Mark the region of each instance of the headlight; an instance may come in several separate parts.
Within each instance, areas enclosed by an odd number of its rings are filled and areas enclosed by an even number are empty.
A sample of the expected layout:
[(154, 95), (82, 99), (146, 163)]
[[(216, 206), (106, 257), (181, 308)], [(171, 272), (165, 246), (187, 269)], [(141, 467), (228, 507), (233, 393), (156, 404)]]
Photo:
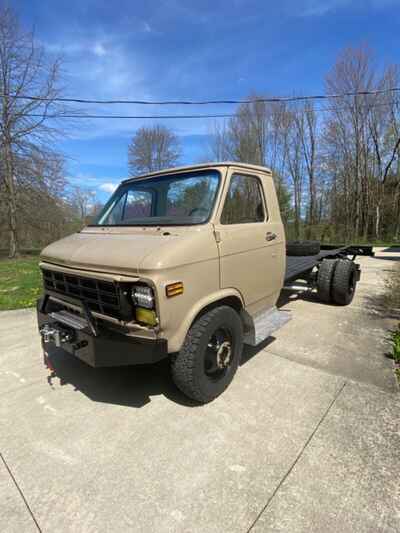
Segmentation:
[(137, 285), (132, 288), (132, 298), (135, 305), (149, 309), (154, 308), (154, 297), (152, 289), (150, 287), (141, 285)]

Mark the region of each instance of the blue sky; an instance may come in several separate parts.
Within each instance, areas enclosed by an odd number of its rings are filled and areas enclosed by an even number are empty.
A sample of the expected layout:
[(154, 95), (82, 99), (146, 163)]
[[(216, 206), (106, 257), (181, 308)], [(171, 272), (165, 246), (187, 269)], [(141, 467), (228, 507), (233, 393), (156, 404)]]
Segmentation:
[[(24, 26), (34, 27), (36, 37), (50, 54), (62, 54), (64, 60), (65, 96), (104, 99), (205, 99), (242, 98), (251, 93), (281, 95), (318, 93), (324, 90), (324, 78), (342, 48), (368, 43), (375, 53), (377, 66), (399, 62), (400, 0), (283, 0), (279, 2), (247, 0), (213, 1), (154, 0), (150, 2), (134, 1), (80, 0), (12, 0)], [(72, 183), (91, 187), (103, 201), (114, 184), (127, 175), (127, 146), (136, 129), (144, 124), (151, 124), (151, 120), (92, 120), (68, 125), (67, 136), (58, 145), (66, 156), (68, 176)], [(180, 136), (183, 146), (182, 164), (204, 160), (212, 120), (163, 121)], [(123, 106), (107, 107), (97, 106), (84, 107), (87, 112), (125, 114), (233, 112), (234, 106), (210, 107), (153, 107)]]

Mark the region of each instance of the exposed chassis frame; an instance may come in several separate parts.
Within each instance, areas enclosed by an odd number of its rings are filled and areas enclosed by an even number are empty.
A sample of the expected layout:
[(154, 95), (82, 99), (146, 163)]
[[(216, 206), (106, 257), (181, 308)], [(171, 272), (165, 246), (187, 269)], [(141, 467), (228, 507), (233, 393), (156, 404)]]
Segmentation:
[(365, 245), (350, 245), (346, 246), (328, 245), (321, 245), (321, 250), (319, 254), (311, 256), (287, 256), (286, 272), (285, 273), (284, 286), (299, 279), (303, 279), (308, 280), (311, 272), (323, 259), (342, 258), (350, 256), (352, 261), (355, 261), (357, 256), (374, 256), (373, 247)]

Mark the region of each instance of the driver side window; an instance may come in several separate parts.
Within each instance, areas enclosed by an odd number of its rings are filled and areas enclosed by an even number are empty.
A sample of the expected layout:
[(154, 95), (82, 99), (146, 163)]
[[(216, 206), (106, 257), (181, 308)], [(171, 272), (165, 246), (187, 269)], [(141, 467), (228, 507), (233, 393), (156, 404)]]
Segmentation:
[(261, 188), (261, 184), (258, 178), (244, 175), (234, 174), (231, 178), (229, 187), (221, 217), (221, 224), (239, 224), (261, 222), (265, 221), (265, 213)]

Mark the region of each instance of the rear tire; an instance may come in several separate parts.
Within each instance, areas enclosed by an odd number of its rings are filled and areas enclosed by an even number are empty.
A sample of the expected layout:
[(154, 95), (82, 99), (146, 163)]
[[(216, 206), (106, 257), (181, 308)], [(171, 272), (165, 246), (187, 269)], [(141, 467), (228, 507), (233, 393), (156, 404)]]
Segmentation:
[(310, 241), (289, 241), (286, 245), (286, 252), (288, 256), (304, 256), (317, 255), (320, 251), (320, 241), (314, 241), (308, 240)]
[(242, 353), (243, 343), (243, 329), (241, 320), (237, 312), (228, 306), (221, 306), (206, 313), (197, 319), (190, 328), (180, 352), (172, 358), (171, 363), (172, 377), (177, 387), (188, 397), (202, 403), (210, 402), (222, 393), (230, 384), (237, 370)]
[(353, 299), (355, 293), (357, 280), (357, 267), (351, 260), (340, 259), (337, 263), (333, 277), (332, 288), (332, 298), (335, 303), (339, 305), (349, 305)]
[(338, 261), (337, 259), (324, 259), (321, 263), (319, 267), (317, 279), (317, 289), (320, 300), (326, 303), (332, 303), (332, 292), (333, 278), (334, 274)]

